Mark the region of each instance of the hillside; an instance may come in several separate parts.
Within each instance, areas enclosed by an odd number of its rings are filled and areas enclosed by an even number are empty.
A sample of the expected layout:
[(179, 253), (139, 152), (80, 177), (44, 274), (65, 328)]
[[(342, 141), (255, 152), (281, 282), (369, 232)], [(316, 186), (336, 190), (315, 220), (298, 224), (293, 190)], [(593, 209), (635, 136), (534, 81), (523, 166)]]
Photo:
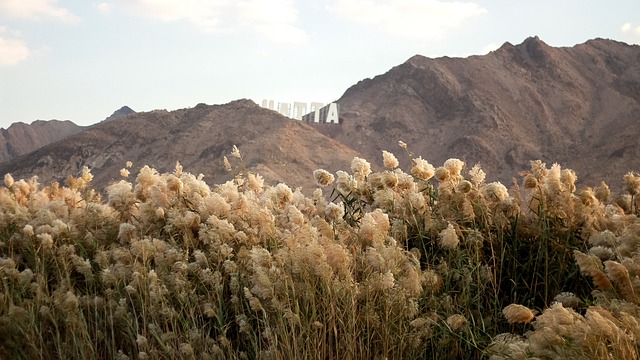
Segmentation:
[[(133, 114), (126, 117), (99, 123), (80, 133), (19, 158), (0, 167), (0, 173), (12, 173), (16, 178), (38, 175), (43, 182), (54, 180), (62, 181), (69, 175), (78, 175), (84, 166), (91, 168), (94, 175), (94, 186), (99, 187), (120, 179), (119, 172), (128, 160), (134, 164), (131, 172), (135, 175), (141, 166), (148, 165), (160, 171), (171, 171), (178, 160), (189, 172), (204, 174), (207, 182), (213, 184), (230, 179), (234, 172), (243, 171), (244, 167), (261, 174), (269, 184), (283, 181), (292, 186), (314, 187), (312, 171), (319, 167), (335, 170), (348, 167), (349, 163), (356, 153), (345, 146), (324, 136), (302, 122), (292, 121), (273, 111), (262, 108), (249, 100), (239, 100), (223, 105), (211, 105), (199, 104), (193, 108), (171, 111), (158, 110)], [(242, 153), (244, 165), (229, 156), (233, 145), (237, 145)], [(231, 173), (224, 170), (223, 159), (225, 155), (229, 157), (235, 168)]]
[(37, 120), (30, 124), (19, 122), (13, 124), (6, 129), (0, 129), (0, 163), (8, 161), (18, 156), (28, 153), (48, 144), (62, 139), (68, 136), (79, 132), (83, 130), (82, 126), (77, 125), (70, 121), (51, 120), (47, 121)]
[(520, 171), (528, 169), (528, 160), (537, 159), (575, 169), (582, 183), (592, 185), (602, 179), (619, 184), (622, 175), (631, 170), (640, 170), (640, 155), (637, 143), (640, 131), (640, 47), (613, 41), (598, 39), (568, 48), (553, 48), (534, 36), (515, 46), (508, 43), (488, 55), (463, 58), (430, 58), (415, 56), (385, 74), (362, 81), (348, 89), (338, 101), (341, 107), (342, 126), (338, 128), (321, 127), (321, 131), (341, 142), (348, 144), (373, 159), (384, 149), (399, 153), (398, 140), (405, 141), (413, 152), (438, 165), (451, 156), (465, 160), (468, 168), (479, 161), (491, 178), (507, 182)]

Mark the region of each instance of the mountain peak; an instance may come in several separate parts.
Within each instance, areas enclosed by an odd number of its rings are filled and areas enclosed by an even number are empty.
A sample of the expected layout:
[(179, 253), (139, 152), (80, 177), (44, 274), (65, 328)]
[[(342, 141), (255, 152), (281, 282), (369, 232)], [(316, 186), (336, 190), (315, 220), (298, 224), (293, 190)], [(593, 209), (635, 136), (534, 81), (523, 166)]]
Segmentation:
[(103, 120), (104, 121), (110, 121), (125, 117), (136, 112), (126, 105), (117, 110), (111, 115)]

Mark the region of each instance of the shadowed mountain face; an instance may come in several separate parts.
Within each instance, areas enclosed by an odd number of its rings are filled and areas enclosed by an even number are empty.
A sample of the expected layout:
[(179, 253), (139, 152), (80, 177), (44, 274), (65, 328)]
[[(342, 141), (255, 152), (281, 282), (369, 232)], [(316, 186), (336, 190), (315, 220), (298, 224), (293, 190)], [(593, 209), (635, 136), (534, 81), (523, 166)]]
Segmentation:
[(569, 48), (552, 48), (537, 38), (530, 38), (516, 46), (507, 43), (489, 55), (464, 58), (446, 58), (430, 59), (417, 55), (383, 75), (362, 81), (347, 90), (339, 101), (343, 116), (341, 129), (327, 129), (326, 133), (337, 140), (349, 144), (370, 158), (376, 159), (381, 150), (388, 150), (400, 155), (398, 140), (406, 142), (412, 152), (438, 165), (450, 157), (458, 157), (466, 162), (468, 169), (479, 161), (488, 174), (488, 178), (507, 182), (520, 171), (529, 169), (529, 160), (540, 159), (550, 164), (555, 162), (575, 170), (583, 184), (591, 185), (603, 179), (611, 183), (619, 183), (623, 174), (631, 170), (640, 170), (640, 151), (638, 144), (640, 129), (640, 48), (613, 41), (597, 39)]
[(120, 179), (119, 171), (128, 160), (134, 162), (133, 175), (142, 165), (150, 165), (161, 171), (171, 171), (179, 160), (188, 172), (204, 174), (207, 182), (214, 184), (231, 178), (234, 174), (224, 171), (222, 158), (237, 144), (244, 157), (244, 164), (234, 163), (236, 172), (245, 168), (260, 173), (270, 183), (282, 181), (292, 186), (314, 187), (312, 171), (317, 168), (348, 170), (353, 156), (364, 157), (379, 169), (382, 162), (381, 149), (394, 152), (406, 170), (410, 161), (397, 144), (399, 140), (406, 142), (414, 156), (421, 156), (436, 166), (455, 156), (466, 162), (468, 168), (479, 162), (488, 174), (487, 181), (499, 180), (507, 184), (521, 171), (529, 169), (529, 161), (539, 159), (550, 164), (556, 162), (577, 172), (580, 184), (592, 186), (604, 180), (616, 189), (620, 187), (622, 175), (629, 171), (640, 171), (640, 47), (598, 38), (570, 48), (552, 48), (537, 38), (530, 38), (516, 46), (506, 43), (499, 49), (485, 56), (434, 59), (416, 56), (380, 76), (362, 81), (348, 89), (338, 101), (341, 114), (340, 125), (309, 125), (283, 117), (248, 100), (239, 100), (223, 105), (210, 106), (202, 104), (190, 109), (133, 113), (97, 124), (79, 133), (0, 166), (0, 173), (10, 172), (17, 178), (38, 175), (44, 183), (79, 174), (83, 166), (90, 166), (96, 188)]
[(0, 163), (6, 162), (16, 157), (33, 151), (41, 147), (64, 138), (70, 135), (75, 134), (83, 130), (83, 127), (77, 125), (70, 121), (62, 121), (54, 120), (44, 121), (38, 120), (28, 125), (24, 123), (14, 123), (6, 129), (0, 129)]
[[(298, 121), (292, 121), (273, 111), (262, 108), (248, 100), (238, 100), (228, 104), (212, 106), (200, 104), (193, 108), (169, 112), (160, 110), (144, 113), (138, 113), (122, 118), (97, 124), (83, 132), (38, 150), (0, 167), (0, 173), (11, 172), (15, 178), (22, 178), (37, 175), (44, 183), (52, 180), (63, 181), (69, 175), (77, 176), (84, 166), (89, 166), (94, 176), (94, 186), (98, 188), (122, 178), (119, 172), (128, 160), (134, 164), (131, 177), (136, 175), (137, 169), (145, 165), (151, 166), (162, 172), (172, 171), (179, 160), (185, 170), (195, 174), (202, 173), (209, 184), (219, 183), (232, 178), (233, 174), (247, 169), (261, 174), (268, 183), (285, 182), (290, 185), (310, 188), (314, 186), (312, 171), (319, 167), (335, 170), (348, 167), (356, 152), (316, 131), (311, 127)], [(243, 156), (243, 162), (228, 156), (235, 168), (230, 172), (225, 171), (222, 157), (230, 154), (234, 145), (238, 145)]]

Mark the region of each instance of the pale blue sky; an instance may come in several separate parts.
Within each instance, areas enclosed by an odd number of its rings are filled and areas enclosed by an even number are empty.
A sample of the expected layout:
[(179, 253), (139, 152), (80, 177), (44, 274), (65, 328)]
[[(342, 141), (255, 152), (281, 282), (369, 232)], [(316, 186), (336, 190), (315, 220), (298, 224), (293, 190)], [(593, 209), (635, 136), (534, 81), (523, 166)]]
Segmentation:
[(138, 111), (192, 107), (199, 103), (220, 104), (244, 97), (260, 103), (264, 98), (282, 102), (305, 101), (328, 102), (339, 98), (347, 88), (360, 80), (382, 74), (416, 54), (432, 57), (483, 54), (508, 41), (514, 45), (535, 34), (551, 46), (572, 46), (596, 37), (607, 38), (635, 44), (640, 43), (640, 1), (570, 0), (506, 1), (380, 0), (101, 0), (0, 0), (0, 128), (18, 121), (29, 123), (34, 120), (67, 119), (85, 125), (100, 121), (125, 104)]

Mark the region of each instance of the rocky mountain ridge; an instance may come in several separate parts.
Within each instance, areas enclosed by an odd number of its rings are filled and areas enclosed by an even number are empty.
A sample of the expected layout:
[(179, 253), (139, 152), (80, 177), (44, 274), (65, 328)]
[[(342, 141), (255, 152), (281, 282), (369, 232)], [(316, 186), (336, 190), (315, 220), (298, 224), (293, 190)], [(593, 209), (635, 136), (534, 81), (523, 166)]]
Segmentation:
[[(313, 187), (312, 171), (316, 168), (348, 170), (351, 159), (355, 156), (366, 158), (379, 169), (382, 149), (394, 152), (406, 170), (410, 159), (397, 144), (401, 140), (408, 144), (413, 156), (421, 156), (437, 166), (453, 156), (464, 160), (469, 168), (479, 162), (488, 174), (487, 181), (499, 180), (507, 184), (520, 172), (528, 169), (530, 160), (540, 159), (550, 164), (556, 162), (577, 172), (580, 183), (593, 186), (604, 180), (614, 187), (619, 186), (623, 173), (640, 170), (640, 150), (637, 143), (640, 133), (640, 47), (598, 38), (572, 47), (551, 47), (535, 36), (517, 45), (507, 43), (487, 55), (464, 58), (428, 58), (416, 55), (385, 73), (353, 85), (337, 100), (341, 113), (340, 125), (307, 124), (289, 119), (245, 99), (214, 106), (201, 104), (189, 109), (133, 113), (123, 118), (106, 121), (0, 166), (0, 173), (12, 172), (17, 177), (40, 176), (42, 181), (62, 180), (68, 175), (77, 175), (83, 166), (91, 167), (98, 187), (119, 179), (119, 170), (129, 160), (136, 166), (151, 165), (162, 171), (170, 171), (179, 160), (188, 172), (203, 173), (211, 184), (231, 178), (234, 172), (249, 170), (261, 173), (268, 182), (283, 181), (294, 186)], [(233, 145), (237, 145), (245, 157), (230, 174), (223, 169), (222, 157), (229, 154)]]
[(485, 56), (431, 59), (417, 55), (384, 74), (361, 82), (348, 89), (338, 101), (342, 111), (360, 115), (344, 120), (341, 129), (330, 129), (329, 136), (343, 143), (350, 143), (361, 152), (370, 156), (384, 150), (399, 152), (398, 139), (406, 142), (414, 153), (439, 164), (451, 157), (463, 159), (469, 167), (479, 161), (490, 177), (507, 182), (520, 171), (528, 169), (529, 160), (540, 159), (549, 163), (557, 162), (576, 171), (580, 179), (591, 185), (599, 180), (618, 181), (627, 171), (640, 170), (637, 141), (640, 131), (640, 47), (598, 38), (570, 48), (553, 48), (534, 36), (516, 46), (506, 43), (499, 49)]

